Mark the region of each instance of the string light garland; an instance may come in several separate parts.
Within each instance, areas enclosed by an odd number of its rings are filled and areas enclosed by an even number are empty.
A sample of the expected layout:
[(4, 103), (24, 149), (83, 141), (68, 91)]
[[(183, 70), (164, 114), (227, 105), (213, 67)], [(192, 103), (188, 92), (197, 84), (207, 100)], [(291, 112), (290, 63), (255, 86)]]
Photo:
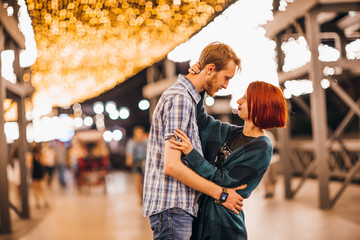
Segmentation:
[(33, 24), (38, 51), (37, 62), (31, 66), (32, 74), (32, 82), (36, 90), (35, 101), (50, 101), (53, 106), (66, 106), (96, 96), (122, 82), (142, 69), (165, 57), (167, 53), (196, 33), (217, 15), (235, 1), (225, 0), (210, 0), (206, 1), (194, 0), (159, 0), (155, 1), (135, 0), (79, 0), (75, 1), (43, 0), (27, 0), (29, 13)]

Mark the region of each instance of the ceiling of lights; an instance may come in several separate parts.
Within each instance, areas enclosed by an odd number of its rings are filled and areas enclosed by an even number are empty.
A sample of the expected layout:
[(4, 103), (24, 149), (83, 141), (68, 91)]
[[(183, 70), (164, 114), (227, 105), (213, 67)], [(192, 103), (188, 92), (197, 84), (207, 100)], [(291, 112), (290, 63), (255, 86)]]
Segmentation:
[(51, 101), (52, 106), (65, 106), (94, 97), (122, 82), (142, 69), (165, 57), (167, 53), (196, 33), (217, 15), (235, 1), (223, 0), (210, 0), (206, 1), (194, 0), (160, 0), (154, 1), (136, 0), (88, 0), (68, 1), (26, 0), (30, 16), (32, 20), (38, 52), (36, 63), (31, 66), (32, 74), (32, 82), (36, 90), (35, 97), (39, 101)]

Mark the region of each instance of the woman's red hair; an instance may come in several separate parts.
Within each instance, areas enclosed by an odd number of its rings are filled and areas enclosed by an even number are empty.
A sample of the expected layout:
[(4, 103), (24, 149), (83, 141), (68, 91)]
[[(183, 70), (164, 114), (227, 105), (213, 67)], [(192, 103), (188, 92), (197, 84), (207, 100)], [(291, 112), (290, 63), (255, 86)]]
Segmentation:
[(247, 89), (247, 101), (249, 116), (248, 116), (252, 121), (255, 126), (263, 129), (278, 128), (276, 127), (283, 128), (286, 126), (286, 122), (288, 118), (287, 107), (286, 101), (281, 90), (277, 87), (271, 84), (261, 81), (257, 81), (250, 84)]

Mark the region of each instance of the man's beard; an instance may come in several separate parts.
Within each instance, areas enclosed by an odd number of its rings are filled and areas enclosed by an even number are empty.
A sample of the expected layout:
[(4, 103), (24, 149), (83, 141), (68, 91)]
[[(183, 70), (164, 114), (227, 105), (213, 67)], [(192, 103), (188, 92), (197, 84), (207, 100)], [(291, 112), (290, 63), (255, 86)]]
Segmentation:
[(216, 80), (217, 73), (216, 75), (216, 72), (212, 78), (207, 80), (205, 83), (205, 90), (206, 92), (209, 96), (214, 97), (217, 90), (218, 89), (213, 86), (215, 86), (217, 81)]

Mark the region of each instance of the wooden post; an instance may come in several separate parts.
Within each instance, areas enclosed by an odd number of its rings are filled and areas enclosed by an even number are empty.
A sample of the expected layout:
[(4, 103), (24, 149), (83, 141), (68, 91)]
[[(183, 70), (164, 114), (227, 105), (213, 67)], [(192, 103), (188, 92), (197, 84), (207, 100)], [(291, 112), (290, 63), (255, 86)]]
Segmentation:
[(292, 176), (292, 167), (290, 163), (290, 151), (288, 143), (289, 143), (290, 139), (290, 122), (288, 122), (286, 128), (284, 129), (277, 129), (278, 139), (279, 148), (280, 162), (282, 166), (282, 173), (284, 178), (285, 194), (285, 198), (288, 199), (292, 199), (294, 195), (293, 194), (291, 186)]
[(27, 178), (26, 154), (27, 150), (27, 146), (26, 131), (27, 121), (25, 117), (25, 98), (21, 97), (18, 102), (18, 114), (19, 136), (19, 147), (18, 151), (20, 167), (21, 189), (21, 200), (22, 206), (21, 217), (26, 219), (30, 218), (29, 207), (29, 202)]
[(319, 200), (321, 209), (327, 209), (331, 208), (331, 202), (329, 196), (329, 168), (328, 163), (329, 155), (328, 150), (325, 144), (328, 136), (325, 90), (322, 88), (320, 83), (322, 79), (321, 64), (318, 58), (319, 54), (318, 47), (320, 43), (319, 33), (320, 31), (320, 27), (317, 21), (317, 12), (311, 11), (305, 15), (306, 33), (307, 41), (311, 52), (311, 56), (309, 72), (309, 77), (313, 84), (313, 91), (310, 95), (311, 110), (312, 130), (314, 145), (314, 150), (317, 163), (318, 176), (319, 180)]
[[(6, 97), (6, 87), (5, 82), (6, 80), (2, 78), (1, 67), (0, 70), (0, 233), (11, 233), (11, 226), (9, 208), (8, 184), (7, 175), (8, 153), (6, 138), (4, 130), (5, 123), (4, 114), (4, 108), (3, 104)], [(5, 42), (5, 38), (3, 28), (0, 24), (0, 52), (4, 51)], [(0, 57), (0, 67), (2, 62)]]

